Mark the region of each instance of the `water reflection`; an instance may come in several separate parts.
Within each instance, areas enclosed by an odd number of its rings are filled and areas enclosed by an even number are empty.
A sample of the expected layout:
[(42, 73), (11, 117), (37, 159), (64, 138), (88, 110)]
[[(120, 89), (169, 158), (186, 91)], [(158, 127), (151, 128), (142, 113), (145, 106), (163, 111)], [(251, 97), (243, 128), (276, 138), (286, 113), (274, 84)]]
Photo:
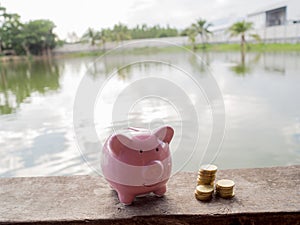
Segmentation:
[[(77, 149), (72, 124), (73, 103), (78, 84), (85, 73), (91, 82), (103, 84), (110, 75), (117, 73), (112, 82), (113, 86), (107, 90), (104, 101), (106, 104), (96, 114), (101, 118), (95, 119), (95, 124), (87, 124), (83, 118), (80, 131), (84, 134), (85, 156), (97, 166), (99, 157), (99, 146), (89, 138), (88, 126), (97, 126), (102, 141), (112, 132), (112, 125), (106, 117), (110, 112), (110, 108), (119, 92), (131, 82), (140, 78), (155, 75), (181, 84), (190, 94), (191, 102), (198, 105), (198, 110), (203, 113), (199, 119), (201, 137), (199, 150), (206, 145), (205, 141), (210, 132), (210, 115), (203, 97), (195, 92), (192, 85), (177, 72), (159, 63), (137, 63), (132, 66), (123, 66), (135, 62), (154, 59), (158, 61), (174, 62), (177, 66), (186, 68), (192, 76), (198, 76), (205, 82), (208, 70), (212, 70), (224, 96), (227, 118), (227, 132), (221, 153), (215, 162), (222, 168), (256, 167), (295, 164), (300, 164), (300, 111), (299, 98), (300, 94), (299, 53), (248, 53), (243, 61), (239, 52), (196, 52), (203, 60), (183, 52), (148, 52), (144, 54), (125, 54), (106, 56), (96, 63), (92, 63), (96, 58), (66, 58), (48, 61), (1, 64), (0, 95), (0, 176), (70, 175), (92, 173)], [(179, 118), (169, 105), (154, 99), (148, 99), (132, 108), (127, 121), (118, 121), (118, 126), (137, 125), (154, 127), (161, 124), (161, 120), (172, 124), (180, 134), (180, 120), (192, 126), (196, 123), (188, 118)], [(188, 149), (195, 137), (192, 132), (181, 133)], [(184, 170), (196, 170), (199, 162), (197, 156), (190, 161)], [(172, 92), (170, 98), (177, 98), (176, 93)], [(176, 163), (180, 163), (180, 157), (175, 159)]]
[[(245, 52), (241, 52), (241, 57), (239, 62), (235, 62), (235, 66), (231, 66), (232, 73), (233, 72), (238, 76), (243, 76), (251, 74), (252, 70), (255, 66), (260, 60), (261, 56), (261, 53), (257, 53), (251, 54), (246, 55)], [(247, 60), (246, 62), (246, 58), (247, 56)]]
[(231, 67), (231, 69), (236, 75), (241, 76), (245, 76), (245, 75), (250, 73), (251, 71), (251, 67), (245, 64), (245, 62), (240, 62), (242, 63), (238, 63), (237, 65)]
[(30, 101), (30, 97), (33, 92), (37, 92), (41, 94), (45, 94), (46, 92), (58, 90), (59, 86), (59, 70), (57, 65), (50, 61), (44, 60), (45, 61), (33, 62), (28, 62), (4, 64), (0, 65), (1, 69), (0, 70), (1, 75), (0, 84), (0, 114), (11, 114), (26, 100)]
[(208, 52), (206, 51), (202, 51), (200, 52), (196, 52), (196, 55), (190, 55), (189, 59), (189, 63), (190, 63), (194, 70), (194, 73), (199, 73), (199, 75), (203, 75), (206, 74), (207, 70), (210, 65), (210, 57)]

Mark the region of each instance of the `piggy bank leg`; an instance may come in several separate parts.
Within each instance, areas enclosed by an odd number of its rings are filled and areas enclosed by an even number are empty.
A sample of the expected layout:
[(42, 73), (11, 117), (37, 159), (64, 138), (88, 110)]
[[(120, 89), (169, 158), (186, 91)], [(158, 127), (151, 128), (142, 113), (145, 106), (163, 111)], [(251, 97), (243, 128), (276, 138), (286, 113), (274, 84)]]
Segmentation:
[(153, 192), (156, 196), (161, 197), (166, 193), (166, 185), (161, 186), (159, 189), (158, 189)]
[(125, 205), (131, 205), (135, 198), (135, 196), (129, 193), (128, 193), (117, 191), (119, 200), (121, 200), (119, 201)]

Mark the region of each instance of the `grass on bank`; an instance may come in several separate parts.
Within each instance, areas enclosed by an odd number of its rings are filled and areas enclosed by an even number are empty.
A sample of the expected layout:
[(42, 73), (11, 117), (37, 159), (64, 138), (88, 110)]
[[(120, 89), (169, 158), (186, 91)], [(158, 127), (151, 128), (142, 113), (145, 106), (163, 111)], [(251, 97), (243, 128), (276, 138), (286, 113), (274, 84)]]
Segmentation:
[[(274, 43), (266, 44), (261, 43), (257, 44), (247, 44), (247, 51), (250, 52), (300, 52), (300, 43), (293, 44), (283, 43)], [(168, 53), (181, 51), (182, 49), (186, 48), (190, 50), (193, 49), (189, 45), (188, 46), (176, 47), (177, 46), (157, 47), (145, 47), (126, 49), (122, 50), (122, 54), (152, 54), (164, 52)], [(197, 51), (205, 50), (206, 51), (217, 51), (221, 52), (232, 51), (240, 51), (240, 44), (227, 44), (208, 44), (205, 49), (201, 44), (197, 45)], [(97, 51), (95, 52), (82, 52), (66, 54), (68, 56), (74, 57), (91, 56), (100, 56), (104, 54), (104, 51)], [(118, 54), (118, 50), (114, 53)], [(110, 54), (115, 52), (113, 50)]]
[[(263, 44), (265, 43), (260, 43), (254, 44), (250, 43), (246, 45), (247, 51), (254, 52), (285, 52), (300, 51), (300, 43), (294, 43), (296, 44), (288, 43), (271, 43)], [(240, 51), (240, 44), (235, 43), (237, 44), (214, 44), (207, 45), (206, 51)], [(200, 50), (202, 47), (200, 44), (198, 47)]]
[[(300, 52), (300, 43), (294, 43), (296, 44), (288, 43), (267, 43), (269, 44), (259, 43), (254, 44), (250, 43), (246, 45), (247, 47), (247, 52)], [(182, 48), (174, 46), (154, 47), (148, 47), (132, 48), (124, 49), (121, 54), (152, 54), (164, 52), (170, 53), (175, 52), (182, 51), (182, 49), (186, 48), (190, 50), (192, 49), (190, 45), (182, 46)], [(201, 44), (197, 45), (197, 51), (216, 51), (221, 52), (240, 51), (240, 44), (236, 43), (235, 44), (229, 43), (225, 43), (221, 44), (207, 44), (205, 49)], [(98, 50), (100, 51), (84, 52), (79, 52), (60, 54), (56, 55), (56, 57), (84, 57), (89, 56), (94, 57), (101, 56), (109, 51)], [(10, 61), (29, 60), (24, 56), (0, 56), (0, 61), (5, 62)], [(31, 56), (30, 60), (34, 60), (43, 59), (43, 56)], [(118, 50), (114, 53), (118, 55)], [(113, 50), (110, 54), (114, 52)]]
[[(266, 44), (261, 43), (257, 44), (247, 44), (246, 46), (248, 52), (300, 52), (300, 43), (293, 44), (285, 43), (270, 43)], [(154, 47), (150, 47), (130, 48), (122, 50), (122, 54), (151, 54), (165, 52), (169, 53), (173, 52), (177, 52), (182, 50), (185, 48), (191, 50), (193, 48), (189, 45), (185, 46), (179, 47), (174, 46)], [(197, 45), (196, 51), (202, 51), (200, 50), (211, 51), (218, 51), (222, 52), (231, 51), (240, 51), (240, 44), (229, 44), (223, 43), (225, 44), (208, 44), (205, 49), (201, 44)], [(104, 51), (100, 51), (96, 52), (85, 52), (73, 53), (68, 55), (78, 57), (83, 56), (100, 56), (104, 54)]]

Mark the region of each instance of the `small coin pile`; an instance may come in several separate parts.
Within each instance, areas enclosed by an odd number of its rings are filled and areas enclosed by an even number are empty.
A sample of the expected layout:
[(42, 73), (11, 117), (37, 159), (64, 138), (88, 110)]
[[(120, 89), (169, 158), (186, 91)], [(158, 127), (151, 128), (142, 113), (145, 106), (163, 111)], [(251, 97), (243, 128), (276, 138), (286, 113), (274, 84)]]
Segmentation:
[[(207, 165), (202, 165), (198, 172), (197, 185), (195, 192), (195, 196), (197, 200), (203, 201), (207, 201), (211, 200), (214, 192), (214, 184), (216, 176), (217, 170), (217, 166), (209, 164)], [(230, 198), (234, 197), (234, 193), (233, 189), (235, 185), (233, 181), (231, 180), (225, 179), (221, 179), (223, 180), (218, 180), (216, 183), (216, 194), (222, 198)]]
[(196, 199), (203, 201), (207, 201), (211, 199), (214, 191), (214, 183), (216, 175), (217, 170), (217, 166), (213, 165), (202, 165), (198, 173), (197, 184), (196, 190), (195, 191), (195, 195)]
[(234, 197), (234, 193), (233, 189), (235, 185), (235, 184), (232, 180), (224, 179), (220, 179), (222, 180), (218, 180), (216, 184), (216, 191), (217, 195), (223, 198), (230, 198)]
[(198, 173), (197, 184), (200, 185), (214, 185), (215, 177), (216, 179), (217, 166), (209, 164), (207, 165), (202, 165)]
[(195, 192), (195, 195), (196, 199), (200, 200), (201, 201), (207, 201), (211, 199), (212, 197), (212, 193), (213, 195), (214, 190), (213, 186), (209, 185), (197, 185)]

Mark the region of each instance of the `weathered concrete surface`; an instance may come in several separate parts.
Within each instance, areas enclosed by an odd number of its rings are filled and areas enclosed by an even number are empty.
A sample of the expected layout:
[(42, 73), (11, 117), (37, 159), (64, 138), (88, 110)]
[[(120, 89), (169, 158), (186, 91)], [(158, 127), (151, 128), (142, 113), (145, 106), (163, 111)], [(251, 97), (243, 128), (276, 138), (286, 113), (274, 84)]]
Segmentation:
[(168, 191), (165, 197), (161, 198), (150, 196), (137, 199), (132, 206), (124, 206), (118, 202), (116, 193), (110, 189), (105, 181), (100, 177), (85, 176), (57, 177), (11, 178), (0, 179), (0, 223), (29, 223), (33, 222), (44, 223), (59, 223), (78, 224), (88, 222), (92, 224), (102, 223), (107, 224), (116, 223), (120, 224), (124, 223), (145, 224), (151, 223), (164, 224), (168, 223), (179, 224), (300, 224), (300, 166), (292, 166), (288, 167), (281, 167), (258, 169), (247, 169), (218, 171), (217, 178), (224, 178), (233, 179), (236, 184), (235, 192), (236, 197), (229, 200), (221, 199), (216, 197), (208, 203), (199, 202), (194, 197), (194, 191), (197, 173), (180, 173), (173, 176), (168, 184)]

